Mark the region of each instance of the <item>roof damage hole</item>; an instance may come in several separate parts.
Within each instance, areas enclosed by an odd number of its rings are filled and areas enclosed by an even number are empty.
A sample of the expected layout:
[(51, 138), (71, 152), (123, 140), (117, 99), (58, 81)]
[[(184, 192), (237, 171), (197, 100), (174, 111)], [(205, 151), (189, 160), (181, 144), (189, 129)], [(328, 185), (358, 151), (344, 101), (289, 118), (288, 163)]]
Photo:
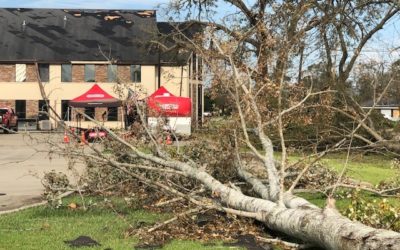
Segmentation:
[(135, 13), (141, 17), (146, 18), (154, 17), (153, 16), (155, 15), (155, 11), (149, 10), (145, 10), (147, 11), (139, 11)]
[(67, 16), (64, 16), (63, 21), (63, 27), (65, 30), (67, 23), (67, 19), (68, 21)]
[(23, 20), (22, 25), (22, 31), (24, 32), (26, 29), (26, 20)]
[(117, 20), (121, 18), (121, 16), (117, 15), (108, 15), (104, 17), (104, 20), (109, 21)]

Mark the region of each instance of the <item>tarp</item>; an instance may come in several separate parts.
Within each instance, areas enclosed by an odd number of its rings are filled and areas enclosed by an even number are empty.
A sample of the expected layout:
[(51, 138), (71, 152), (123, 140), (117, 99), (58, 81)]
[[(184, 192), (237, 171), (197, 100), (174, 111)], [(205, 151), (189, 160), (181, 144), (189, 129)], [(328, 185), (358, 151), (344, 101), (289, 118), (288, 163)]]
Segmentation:
[(89, 90), (80, 96), (77, 97), (73, 99), (69, 102), (69, 105), (73, 107), (117, 107), (121, 106), (121, 102), (119, 99), (115, 98), (104, 91), (101, 87), (96, 84), (94, 84)]
[(166, 88), (161, 87), (147, 98), (147, 103), (149, 110), (149, 116), (156, 116), (179, 117), (187, 117), (191, 115), (191, 99), (184, 97), (179, 97), (175, 96), (169, 92)]

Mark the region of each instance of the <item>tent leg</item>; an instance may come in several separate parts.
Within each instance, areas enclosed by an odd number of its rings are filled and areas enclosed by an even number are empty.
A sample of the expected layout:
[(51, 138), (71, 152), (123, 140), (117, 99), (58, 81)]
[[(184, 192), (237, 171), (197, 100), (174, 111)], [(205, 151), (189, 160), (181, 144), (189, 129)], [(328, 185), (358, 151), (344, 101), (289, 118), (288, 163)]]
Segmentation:
[(122, 125), (121, 123), (121, 128), (126, 129), (124, 125), (125, 123), (124, 115), (124, 111), (123, 107), (120, 107), (121, 113), (121, 119)]

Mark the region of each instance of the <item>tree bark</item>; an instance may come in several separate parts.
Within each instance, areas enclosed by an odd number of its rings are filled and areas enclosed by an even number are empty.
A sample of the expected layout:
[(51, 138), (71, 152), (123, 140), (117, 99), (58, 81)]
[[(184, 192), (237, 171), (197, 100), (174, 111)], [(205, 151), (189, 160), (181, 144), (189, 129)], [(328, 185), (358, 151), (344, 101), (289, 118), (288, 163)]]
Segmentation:
[(400, 249), (400, 234), (396, 232), (368, 227), (358, 222), (354, 222), (341, 215), (335, 210), (330, 208), (322, 209), (305, 206), (294, 208), (289, 208), (281, 206), (271, 201), (263, 199), (248, 196), (244, 194), (226, 186), (207, 173), (182, 162), (161, 159), (155, 156), (136, 151), (139, 156), (165, 166), (174, 168), (187, 174), (187, 176), (199, 181), (216, 196), (219, 197), (221, 202), (232, 208), (243, 211), (257, 213), (256, 219), (264, 223), (271, 229), (282, 232), (291, 236), (327, 249)]
[(183, 164), (179, 164), (182, 171), (189, 173), (190, 176), (200, 181), (215, 194), (219, 194), (221, 201), (231, 207), (240, 210), (258, 213), (257, 219), (263, 222), (271, 229), (286, 233), (291, 236), (327, 249), (400, 249), (400, 234), (392, 231), (371, 228), (360, 223), (352, 221), (339, 214), (336, 210), (329, 208), (323, 209), (306, 207), (288, 208), (280, 206), (273, 202), (266, 200), (247, 196), (235, 190), (224, 185), (206, 173), (192, 168)]

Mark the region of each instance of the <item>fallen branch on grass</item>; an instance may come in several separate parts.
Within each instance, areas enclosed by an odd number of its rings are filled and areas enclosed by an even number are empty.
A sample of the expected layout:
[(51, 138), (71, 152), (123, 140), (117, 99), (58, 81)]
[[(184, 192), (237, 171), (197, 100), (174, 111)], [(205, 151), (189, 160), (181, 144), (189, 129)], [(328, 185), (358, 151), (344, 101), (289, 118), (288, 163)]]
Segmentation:
[[(21, 211), (27, 209), (36, 207), (48, 204), (48, 201), (43, 201), (41, 202), (40, 202), (28, 205), (23, 206), (19, 208), (13, 209), (12, 210), (0, 211), (0, 215), (8, 214)], [(61, 199), (70, 195), (74, 193), (76, 191), (69, 191), (57, 196), (57, 199)]]
[(256, 239), (261, 242), (273, 244), (283, 245), (290, 248), (295, 249), (306, 249), (312, 247), (312, 245), (306, 244), (300, 244), (284, 241), (280, 239), (269, 238), (259, 237), (261, 236), (256, 236)]
[[(395, 188), (383, 190), (377, 190), (370, 188), (365, 187), (356, 185), (347, 184), (341, 183), (339, 183), (335, 186), (339, 187), (353, 189), (357, 189), (369, 192), (379, 196), (386, 197), (400, 197), (400, 195), (389, 195), (384, 193), (386, 193), (395, 191), (400, 189), (400, 188)], [(333, 185), (326, 188), (325, 187), (325, 192), (334, 188), (334, 186)]]
[(147, 230), (148, 233), (150, 233), (160, 228), (177, 220), (181, 217), (194, 213), (199, 212), (204, 209), (200, 207), (200, 208), (191, 209), (182, 213), (181, 213), (174, 217), (158, 224), (155, 226)]

